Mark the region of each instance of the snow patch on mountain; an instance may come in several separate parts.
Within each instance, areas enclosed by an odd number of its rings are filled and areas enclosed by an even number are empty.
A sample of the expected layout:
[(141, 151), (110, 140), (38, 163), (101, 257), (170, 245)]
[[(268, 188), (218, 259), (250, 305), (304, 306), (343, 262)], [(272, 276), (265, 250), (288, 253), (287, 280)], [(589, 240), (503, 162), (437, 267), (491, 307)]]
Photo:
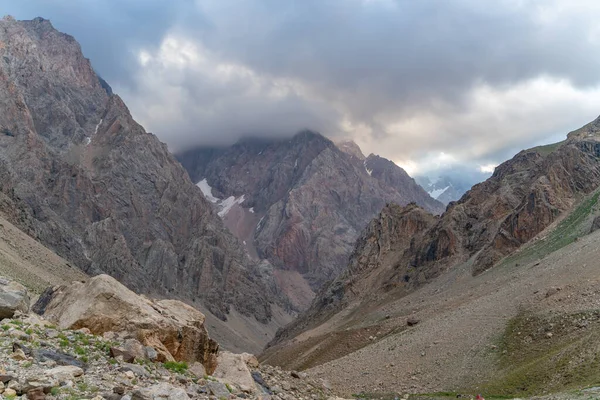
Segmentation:
[(206, 178), (204, 178), (204, 179), (197, 183), (197, 185), (200, 189), (207, 200), (213, 203), (217, 203), (220, 199), (217, 198), (212, 195), (212, 188), (208, 183)]
[(366, 171), (370, 177), (372, 174), (372, 168), (370, 171), (367, 167), (367, 161), (366, 159), (363, 163), (364, 166)]
[[(216, 197), (212, 194), (212, 187), (208, 183), (206, 178), (205, 178), (196, 184), (200, 189), (206, 199), (211, 202), (217, 204), (219, 209), (218, 214), (221, 218), (227, 215), (227, 214), (235, 204), (242, 204), (245, 199), (245, 195), (238, 197), (231, 196), (223, 200)], [(250, 212), (254, 212), (253, 208)]]
[(94, 134), (97, 134), (99, 128), (103, 121), (103, 120), (102, 118), (96, 126), (95, 129)]
[(237, 198), (236, 199), (233, 195), (224, 200), (219, 203), (221, 209), (222, 210), (218, 212), (219, 217), (224, 217), (231, 209), (235, 204), (239, 204), (243, 203), (245, 199), (245, 195), (243, 195)]

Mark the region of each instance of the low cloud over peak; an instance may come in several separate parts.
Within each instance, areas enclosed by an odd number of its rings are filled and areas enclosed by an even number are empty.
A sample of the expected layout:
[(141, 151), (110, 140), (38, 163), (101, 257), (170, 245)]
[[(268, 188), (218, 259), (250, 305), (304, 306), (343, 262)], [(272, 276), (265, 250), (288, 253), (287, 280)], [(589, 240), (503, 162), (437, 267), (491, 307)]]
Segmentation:
[(16, 2), (0, 0), (4, 11), (22, 19), (40, 16), (51, 19), (57, 28), (76, 37), (100, 74), (125, 98), (135, 117), (176, 151), (197, 144), (229, 144), (246, 135), (273, 137), (289, 136), (306, 127), (336, 139), (353, 138), (367, 154), (374, 152), (405, 166), (415, 174), (439, 174), (439, 169), (459, 165), (486, 171), (521, 149), (556, 140), (600, 114), (600, 59), (598, 55), (600, 6), (594, 1), (550, 1), (506, 0), (487, 2), (468, 0), (414, 2), (407, 0), (316, 0), (294, 1), (250, 0), (235, 1), (213, 0), (175, 2), (124, 0), (91, 0), (75, 2), (65, 0)]

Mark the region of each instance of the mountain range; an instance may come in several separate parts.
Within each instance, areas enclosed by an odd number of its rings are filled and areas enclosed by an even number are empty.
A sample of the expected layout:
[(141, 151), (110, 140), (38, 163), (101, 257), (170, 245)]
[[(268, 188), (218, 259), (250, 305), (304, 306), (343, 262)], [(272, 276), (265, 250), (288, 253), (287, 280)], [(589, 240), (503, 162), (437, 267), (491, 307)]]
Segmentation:
[(376, 156), (364, 157), (356, 145), (349, 143), (339, 147), (319, 134), (306, 131), (282, 142), (248, 139), (228, 148), (191, 150), (178, 156), (190, 174), (154, 135), (145, 131), (133, 118), (124, 102), (96, 72), (73, 37), (56, 31), (48, 20), (17, 21), (8, 16), (1, 20), (0, 152), (2, 211), (8, 220), (87, 275), (109, 274), (137, 292), (180, 299), (208, 311), (212, 333), (228, 346), (255, 351), (298, 311), (307, 308), (316, 290), (343, 270), (357, 236), (387, 202), (406, 204), (413, 201), (438, 214), (444, 205), (430, 198), (400, 167)]
[(202, 147), (181, 153), (176, 156), (210, 201), (214, 202), (226, 225), (244, 244), (249, 254), (258, 260), (267, 260), (274, 268), (273, 272), (279, 288), (298, 310), (308, 307), (316, 291), (326, 282), (335, 278), (345, 267), (354, 244), (360, 233), (385, 204), (391, 202), (404, 205), (413, 202), (438, 215), (445, 207), (429, 196), (405, 171), (389, 160), (373, 155), (365, 156), (354, 142), (335, 143), (316, 132), (304, 131), (287, 140), (245, 139), (228, 148)]
[[(365, 157), (354, 141), (335, 142), (309, 129), (285, 139), (246, 138), (226, 147), (202, 146), (171, 154), (166, 145), (136, 122), (124, 102), (96, 72), (73, 37), (57, 31), (47, 19), (20, 21), (4, 16), (0, 26), (0, 272), (41, 295), (40, 310), (59, 297), (65, 310), (78, 307), (62, 295), (71, 279), (80, 298), (92, 282), (104, 282), (102, 294), (117, 280), (133, 291), (164, 300), (151, 301), (118, 287), (160, 321), (180, 318), (183, 325), (201, 329), (201, 339), (209, 351), (208, 368), (216, 370), (218, 347), (260, 353), (260, 361), (290, 370), (292, 379), (310, 378), (311, 389), (319, 382), (326, 391), (370, 398), (412, 393), (458, 396), (480, 390), (500, 396), (523, 397), (548, 392), (580, 389), (598, 383), (600, 266), (597, 261), (600, 220), (600, 118), (568, 134), (563, 142), (524, 150), (496, 167), (490, 178), (469, 188), (450, 173), (436, 179), (414, 179), (392, 161), (373, 154)], [(164, 341), (167, 347), (187, 341), (175, 328)], [(193, 314), (196, 322), (185, 319), (177, 307)], [(261, 382), (247, 371), (252, 388)], [(169, 305), (169, 312), (149, 305), (162, 303)], [(20, 289), (3, 278), (0, 286)], [(180, 377), (177, 384), (189, 388), (190, 382)], [(94, 314), (88, 319), (94, 323), (103, 319)], [(187, 305), (203, 310), (205, 317)]]

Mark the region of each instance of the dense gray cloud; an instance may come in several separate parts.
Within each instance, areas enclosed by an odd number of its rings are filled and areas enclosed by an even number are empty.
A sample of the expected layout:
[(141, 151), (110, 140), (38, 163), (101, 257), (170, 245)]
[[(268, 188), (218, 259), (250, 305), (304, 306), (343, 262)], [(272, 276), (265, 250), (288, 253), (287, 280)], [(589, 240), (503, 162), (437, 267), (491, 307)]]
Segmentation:
[[(5, 14), (10, 14), (19, 19), (30, 19), (40, 16), (51, 20), (56, 28), (75, 37), (81, 45), (86, 56), (91, 59), (95, 69), (113, 84), (128, 85), (138, 69), (136, 52), (141, 47), (157, 47), (170, 29), (180, 24), (192, 24), (186, 19), (190, 17), (189, 10), (196, 8), (192, 0), (179, 0), (171, 2), (160, 0), (26, 0), (22, 1), (8, 0), (0, 0), (0, 9)], [(194, 22), (197, 26), (203, 23), (201, 14), (195, 14)]]
[(75, 36), (99, 73), (123, 96), (137, 119), (176, 150), (198, 144), (228, 144), (245, 135), (282, 136), (309, 127), (330, 136), (354, 138), (364, 149), (392, 159), (413, 173), (435, 174), (458, 165), (486, 171), (524, 147), (558, 139), (600, 113), (600, 56), (597, 50), (600, 39), (600, 30), (596, 27), (600, 6), (590, 0), (559, 1), (501, 0), (492, 2), (475, 0), (434, 1), (390, 0), (200, 0), (196, 1), (120, 0), (34, 0), (17, 2), (0, 0), (3, 11), (25, 19), (40, 15), (52, 20), (57, 28)]

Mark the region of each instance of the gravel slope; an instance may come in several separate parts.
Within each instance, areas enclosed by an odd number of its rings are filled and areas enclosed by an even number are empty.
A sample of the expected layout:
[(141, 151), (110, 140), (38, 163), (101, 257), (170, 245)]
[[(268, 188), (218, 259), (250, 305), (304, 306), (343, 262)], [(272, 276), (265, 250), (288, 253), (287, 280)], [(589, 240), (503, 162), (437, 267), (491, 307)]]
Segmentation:
[[(468, 264), (445, 275), (418, 291), (396, 301), (385, 300), (385, 304), (363, 306), (348, 316), (340, 316), (300, 337), (299, 341), (328, 332), (335, 326), (343, 326), (352, 329), (371, 327), (371, 344), (346, 356), (308, 370), (312, 376), (328, 378), (334, 388), (346, 394), (365, 392), (430, 393), (438, 391), (459, 391), (466, 387), (476, 389), (480, 383), (492, 379), (497, 372), (498, 341), (508, 321), (517, 316), (522, 309), (536, 312), (571, 312), (600, 308), (600, 264), (597, 260), (600, 254), (600, 232), (595, 232), (537, 262), (518, 266), (512, 264), (493, 269), (477, 277), (471, 277)], [(413, 316), (422, 322), (393, 334), (388, 331), (405, 327), (407, 316)], [(556, 294), (547, 297), (548, 290), (554, 287), (562, 288)]]
[(63, 284), (75, 280), (82, 280), (89, 277), (47, 248), (20, 230), (0, 215), (0, 275), (9, 277), (18, 281), (27, 287), (33, 294), (40, 294), (47, 286)]

